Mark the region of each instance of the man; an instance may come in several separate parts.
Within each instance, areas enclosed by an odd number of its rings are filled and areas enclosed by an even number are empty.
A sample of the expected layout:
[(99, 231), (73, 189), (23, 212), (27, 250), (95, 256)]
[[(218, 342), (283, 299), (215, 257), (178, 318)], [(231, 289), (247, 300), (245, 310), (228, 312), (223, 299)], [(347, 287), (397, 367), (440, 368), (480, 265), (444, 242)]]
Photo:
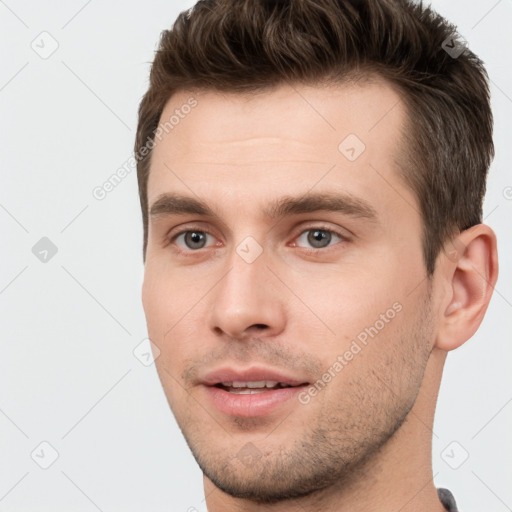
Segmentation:
[(289, 0), (220, 0), (199, 2), (163, 34), (151, 72), (149, 89), (141, 102), (135, 148), (144, 225), (145, 276), (142, 295), (150, 339), (160, 352), (155, 364), (171, 409), (203, 474), (208, 511), (456, 511), (455, 501), (449, 490), (434, 488), (431, 466), (431, 437), (436, 400), (446, 355), (474, 335), (489, 304), (498, 271), (495, 233), (481, 221), (487, 171), (493, 155), (492, 122), (486, 73), (479, 59), (459, 42), (454, 27), (428, 8), (405, 0)]

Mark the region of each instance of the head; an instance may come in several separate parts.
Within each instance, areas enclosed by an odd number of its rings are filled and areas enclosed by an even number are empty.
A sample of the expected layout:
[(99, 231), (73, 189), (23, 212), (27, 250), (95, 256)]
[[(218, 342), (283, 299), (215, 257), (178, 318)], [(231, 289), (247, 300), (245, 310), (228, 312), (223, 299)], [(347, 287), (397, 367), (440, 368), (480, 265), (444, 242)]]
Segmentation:
[[(481, 223), (486, 176), (493, 154), (492, 125), (487, 78), (481, 61), (467, 48), (456, 59), (442, 48), (456, 29), (427, 7), (406, 1), (297, 0), (289, 3), (260, 0), (199, 1), (193, 9), (180, 15), (171, 30), (164, 31), (151, 71), (149, 89), (141, 101), (135, 150), (144, 228), (145, 279), (142, 294), (150, 338), (162, 353), (155, 361), (167, 398), (191, 450), (206, 476), (227, 494), (267, 503), (310, 494), (356, 474), (406, 427), (414, 406), (433, 416), (433, 407), (421, 397), (434, 393), (439, 381), (442, 354), (462, 344), (475, 332), (485, 312), (497, 274), (495, 239), (491, 229)], [(297, 384), (277, 406), (231, 406), (220, 377), (262, 375), (266, 372)]]

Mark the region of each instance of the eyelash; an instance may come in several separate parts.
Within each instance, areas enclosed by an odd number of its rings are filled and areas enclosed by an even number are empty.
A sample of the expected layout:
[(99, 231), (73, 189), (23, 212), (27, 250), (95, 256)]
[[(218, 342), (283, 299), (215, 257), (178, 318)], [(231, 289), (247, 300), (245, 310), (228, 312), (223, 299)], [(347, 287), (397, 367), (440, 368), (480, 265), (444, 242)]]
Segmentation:
[[(342, 242), (348, 242), (349, 238), (344, 234), (329, 227), (321, 225), (315, 225), (302, 230), (294, 238), (294, 240), (298, 238), (303, 234), (308, 232), (317, 230), (332, 234), (340, 238), (342, 240), (324, 248), (313, 248), (299, 247), (312, 255), (315, 255), (321, 253), (326, 253), (335, 245)], [(168, 243), (174, 243), (179, 236), (191, 232), (197, 232), (204, 233), (213, 237), (216, 236), (207, 229), (202, 227), (197, 229), (193, 227), (183, 230), (171, 236)], [(179, 253), (188, 256), (193, 256), (197, 253), (200, 253), (203, 248), (194, 250), (192, 249), (182, 249), (176, 246)]]

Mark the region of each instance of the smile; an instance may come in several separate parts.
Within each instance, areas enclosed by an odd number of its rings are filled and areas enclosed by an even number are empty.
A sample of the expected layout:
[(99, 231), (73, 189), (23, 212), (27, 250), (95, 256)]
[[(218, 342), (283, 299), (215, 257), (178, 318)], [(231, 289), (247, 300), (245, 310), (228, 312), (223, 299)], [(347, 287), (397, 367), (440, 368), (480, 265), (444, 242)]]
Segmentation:
[(273, 389), (280, 389), (290, 387), (296, 387), (289, 384), (273, 381), (236, 382), (238, 381), (233, 382), (223, 382), (217, 385), (217, 387), (234, 394), (254, 394), (267, 392)]

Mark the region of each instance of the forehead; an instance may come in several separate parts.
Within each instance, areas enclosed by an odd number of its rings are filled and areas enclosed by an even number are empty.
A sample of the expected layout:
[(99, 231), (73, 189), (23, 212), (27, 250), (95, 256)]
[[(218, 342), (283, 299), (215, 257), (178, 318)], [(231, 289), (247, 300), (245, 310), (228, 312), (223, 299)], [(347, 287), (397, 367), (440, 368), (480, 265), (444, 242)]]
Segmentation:
[(253, 94), (222, 93), (214, 91), (179, 92), (172, 96), (164, 108), (160, 121), (162, 135), (153, 150), (148, 188), (148, 202), (150, 206), (161, 193), (176, 191), (212, 200), (217, 203), (231, 199), (246, 211), (256, 205), (264, 209), (265, 199), (275, 199), (283, 195), (302, 194), (314, 188), (316, 192), (339, 190), (376, 203), (388, 211), (404, 201), (414, 207), (415, 199), (398, 177), (398, 158), (403, 151), (401, 134), (406, 120), (405, 108), (399, 94), (387, 82), (376, 80), (331, 86), (282, 85), (270, 90)]
[[(399, 93), (384, 79), (368, 78), (363, 81), (325, 86), (290, 85), (284, 84), (262, 92), (241, 94), (212, 91), (177, 92), (168, 101), (161, 115), (161, 125), (174, 117), (173, 122), (180, 121), (167, 133), (163, 134), (163, 139), (170, 138), (180, 149), (197, 151), (199, 145), (209, 144), (248, 143), (258, 138), (290, 139), (300, 143), (315, 145), (319, 153), (332, 148), (346, 133), (356, 133), (363, 142), (378, 142), (380, 135), (397, 136), (405, 117), (404, 109)], [(197, 106), (192, 109), (186, 107), (192, 97), (197, 101)], [(186, 113), (176, 117), (182, 109)], [(166, 151), (171, 148), (162, 147)]]

